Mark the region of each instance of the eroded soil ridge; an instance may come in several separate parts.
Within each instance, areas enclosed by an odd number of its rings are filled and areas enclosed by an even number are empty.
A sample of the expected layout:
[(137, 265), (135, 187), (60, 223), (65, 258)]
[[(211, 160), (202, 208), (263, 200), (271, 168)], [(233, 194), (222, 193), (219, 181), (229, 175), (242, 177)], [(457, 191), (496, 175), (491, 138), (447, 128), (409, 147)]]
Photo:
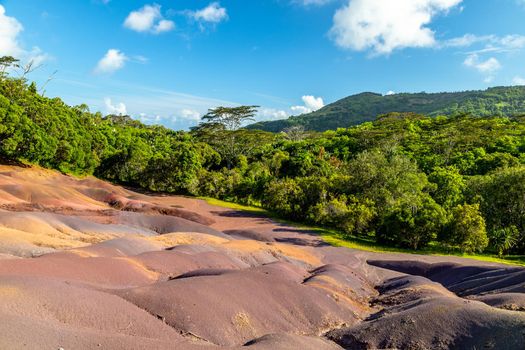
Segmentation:
[(276, 222), (262, 216), (209, 205), (205, 201), (175, 196), (151, 196), (137, 193), (93, 178), (77, 179), (42, 169), (0, 165), (0, 349), (307, 349), (525, 349), (525, 269), (456, 258), (393, 254), (378, 254), (327, 246), (314, 233)]

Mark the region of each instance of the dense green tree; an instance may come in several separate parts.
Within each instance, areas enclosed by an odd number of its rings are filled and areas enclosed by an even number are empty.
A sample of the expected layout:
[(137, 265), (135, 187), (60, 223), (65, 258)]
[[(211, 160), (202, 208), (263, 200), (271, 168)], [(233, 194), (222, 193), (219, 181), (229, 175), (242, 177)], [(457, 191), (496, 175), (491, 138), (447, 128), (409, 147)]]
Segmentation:
[(226, 162), (229, 169), (232, 168), (234, 160), (247, 153), (247, 149), (254, 144), (246, 140), (252, 133), (245, 130), (239, 130), (242, 125), (248, 121), (252, 121), (257, 111), (258, 106), (240, 106), (238, 107), (218, 107), (210, 110), (207, 114), (202, 117), (202, 123), (193, 130), (197, 137), (211, 144), (216, 148)]
[(492, 231), (513, 226), (519, 231), (519, 240), (514, 248), (521, 252), (525, 251), (525, 243), (523, 239), (525, 231), (525, 167), (504, 168), (482, 177), (476, 177), (470, 180), (469, 189), (469, 196), (472, 200), (480, 202), (480, 208), (486, 221), (489, 231)]
[(285, 217), (292, 219), (300, 219), (303, 214), (300, 205), (302, 203), (304, 194), (301, 188), (294, 179), (283, 179), (281, 180), (274, 180), (270, 182), (264, 192), (262, 200), (262, 205)]
[(466, 186), (464, 178), (459, 172), (457, 168), (453, 166), (447, 167), (435, 167), (429, 177), (429, 181), (437, 185), (433, 193), (433, 198), (441, 205), (447, 208), (450, 208), (463, 201), (463, 192)]
[(351, 235), (365, 235), (369, 233), (372, 220), (376, 217), (377, 213), (375, 211), (374, 203), (366, 199), (362, 203), (355, 197), (347, 198), (344, 194), (338, 198), (334, 198), (330, 200), (322, 200), (309, 209), (309, 221), (319, 224), (334, 227), (340, 229), (345, 233)]
[(410, 201), (404, 201), (393, 208), (383, 217), (382, 221), (377, 230), (377, 239), (380, 243), (408, 248), (417, 250), (425, 247), (432, 241), (436, 239), (443, 226), (446, 222), (446, 213), (429, 195), (422, 195), (417, 197), (413, 197)]
[(376, 205), (378, 212), (388, 212), (391, 208), (408, 201), (413, 197), (417, 197), (422, 193), (428, 191), (430, 184), (425, 174), (419, 171), (416, 163), (405, 156), (393, 153), (387, 155), (383, 152), (379, 150), (361, 152), (355, 159), (349, 162), (347, 170), (351, 177), (351, 181), (346, 185), (348, 186), (344, 191), (354, 194), (373, 201)]
[(451, 213), (451, 219), (447, 226), (445, 236), (445, 240), (449, 243), (460, 247), (463, 252), (482, 252), (488, 245), (489, 241), (487, 235), (485, 221), (480, 212), (478, 204), (471, 205), (467, 204), (456, 206)]

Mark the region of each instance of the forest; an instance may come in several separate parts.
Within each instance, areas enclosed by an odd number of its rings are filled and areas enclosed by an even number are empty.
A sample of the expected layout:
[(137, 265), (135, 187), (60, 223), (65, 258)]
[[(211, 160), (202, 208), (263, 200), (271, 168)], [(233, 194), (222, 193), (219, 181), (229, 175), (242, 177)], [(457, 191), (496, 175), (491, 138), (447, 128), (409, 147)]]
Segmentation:
[(495, 87), (480, 91), (449, 92), (443, 93), (402, 93), (385, 95), (367, 92), (347, 97), (326, 106), (316, 111), (282, 120), (278, 120), (255, 123), (248, 128), (275, 132), (279, 132), (291, 126), (303, 126), (306, 130), (323, 131), (357, 125), (369, 121), (374, 121), (377, 116), (393, 112), (409, 112), (422, 114), (433, 117), (438, 116), (453, 116), (463, 114), (469, 114), (481, 117), (500, 117), (505, 116), (509, 117), (525, 115), (525, 86), (514, 86), (510, 87)]
[(278, 134), (242, 128), (256, 113), (257, 106), (219, 107), (209, 111), (199, 126), (188, 132), (170, 130), (161, 126), (147, 126), (129, 117), (91, 113), (86, 105), (69, 106), (60, 99), (44, 97), (25, 77), (15, 78), (6, 74), (17, 61), (5, 57), (0, 60), (0, 157), (3, 162), (29, 163), (79, 176), (93, 175), (116, 183), (152, 191), (215, 198), (264, 208), (282, 218), (335, 229), (348, 239), (361, 238), (389, 246), (417, 250), (436, 245), (463, 252), (487, 252), (501, 256), (509, 254), (525, 254), (525, 117), (481, 116), (464, 113), (448, 116), (428, 116), (407, 112), (386, 114), (356, 126), (321, 132), (310, 132), (299, 126), (291, 126)]

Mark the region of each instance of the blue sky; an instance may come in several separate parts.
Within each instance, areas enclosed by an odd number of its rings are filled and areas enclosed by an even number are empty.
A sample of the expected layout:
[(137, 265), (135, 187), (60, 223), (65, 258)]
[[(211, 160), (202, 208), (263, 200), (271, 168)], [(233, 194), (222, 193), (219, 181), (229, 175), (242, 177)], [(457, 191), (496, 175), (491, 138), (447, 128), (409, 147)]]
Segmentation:
[(147, 123), (159, 123), (175, 129), (185, 129), (198, 123), (198, 119), (209, 108), (221, 105), (253, 104), (261, 106), (258, 119), (276, 119), (317, 109), (346, 96), (364, 91), (385, 92), (429, 92), (483, 89), (490, 86), (525, 84), (525, 0), (224, 0), (219, 2), (195, 0), (0, 0), (0, 55), (10, 55), (43, 64), (30, 77), (42, 87), (49, 77), (54, 77), (44, 88), (46, 96), (60, 96), (69, 104), (87, 103), (93, 111), (108, 113), (127, 113)]

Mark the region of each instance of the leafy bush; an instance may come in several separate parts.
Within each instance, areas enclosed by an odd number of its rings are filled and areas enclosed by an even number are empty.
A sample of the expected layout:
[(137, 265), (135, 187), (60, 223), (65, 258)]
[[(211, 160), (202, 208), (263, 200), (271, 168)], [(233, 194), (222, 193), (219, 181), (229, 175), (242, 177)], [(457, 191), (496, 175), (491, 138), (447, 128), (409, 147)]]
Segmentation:
[(453, 245), (459, 246), (463, 252), (482, 252), (488, 245), (489, 241), (487, 235), (484, 219), (480, 212), (478, 204), (471, 205), (467, 204), (455, 206), (452, 211), (452, 216), (450, 221), (447, 226), (444, 236), (445, 241)]

